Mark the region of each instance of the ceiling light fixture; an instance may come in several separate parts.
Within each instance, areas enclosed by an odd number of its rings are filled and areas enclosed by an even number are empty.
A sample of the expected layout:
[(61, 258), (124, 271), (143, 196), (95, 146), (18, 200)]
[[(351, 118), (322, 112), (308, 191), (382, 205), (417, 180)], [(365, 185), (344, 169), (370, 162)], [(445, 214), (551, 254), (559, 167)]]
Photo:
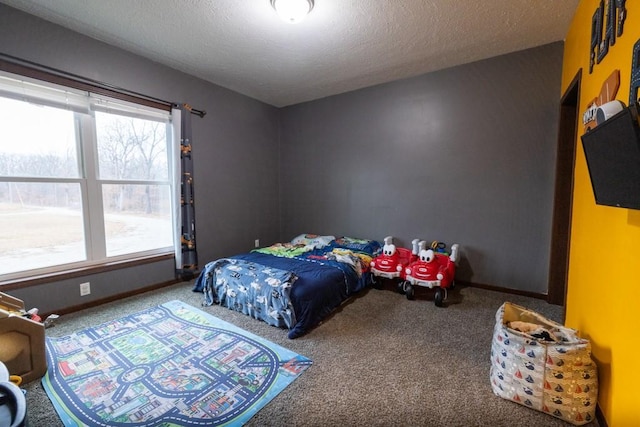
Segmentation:
[(290, 23), (297, 23), (303, 20), (308, 13), (310, 13), (314, 6), (314, 0), (270, 0), (272, 6), (283, 20)]

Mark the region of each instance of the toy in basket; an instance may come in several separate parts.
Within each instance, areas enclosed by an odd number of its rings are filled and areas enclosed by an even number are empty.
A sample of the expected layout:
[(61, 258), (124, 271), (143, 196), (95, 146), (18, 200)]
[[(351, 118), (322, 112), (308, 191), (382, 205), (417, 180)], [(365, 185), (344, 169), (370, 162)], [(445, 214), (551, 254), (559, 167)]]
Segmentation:
[[(404, 271), (406, 266), (417, 259), (417, 250), (411, 251), (405, 248), (399, 248), (394, 245), (392, 236), (387, 236), (384, 240), (384, 244), (382, 253), (371, 261), (370, 266), (371, 277), (374, 285), (377, 283), (376, 278), (397, 279), (404, 279)], [(418, 239), (413, 240), (414, 249), (417, 248)]]
[(447, 254), (442, 250), (444, 246), (439, 242), (434, 242), (431, 248), (427, 249), (425, 240), (419, 243), (419, 252), (418, 259), (406, 266), (404, 274), (404, 282), (402, 282), (402, 290), (410, 300), (414, 298), (415, 286), (419, 286), (431, 288), (435, 288), (435, 292), (434, 301), (436, 306), (441, 307), (444, 301), (447, 297), (447, 289), (454, 287), (454, 280), (457, 257), (459, 245), (454, 243), (451, 247), (451, 253)]

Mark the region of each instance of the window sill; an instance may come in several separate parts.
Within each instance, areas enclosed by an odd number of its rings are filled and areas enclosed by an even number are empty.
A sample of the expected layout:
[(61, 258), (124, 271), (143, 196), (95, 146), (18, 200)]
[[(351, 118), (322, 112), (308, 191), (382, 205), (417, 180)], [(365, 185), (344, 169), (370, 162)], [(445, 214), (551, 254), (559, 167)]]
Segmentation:
[(147, 256), (119, 261), (108, 262), (103, 264), (73, 269), (59, 272), (0, 282), (0, 291), (7, 291), (17, 289), (25, 288), (46, 283), (54, 282), (106, 272), (116, 270), (173, 259), (175, 254), (169, 253), (167, 254)]

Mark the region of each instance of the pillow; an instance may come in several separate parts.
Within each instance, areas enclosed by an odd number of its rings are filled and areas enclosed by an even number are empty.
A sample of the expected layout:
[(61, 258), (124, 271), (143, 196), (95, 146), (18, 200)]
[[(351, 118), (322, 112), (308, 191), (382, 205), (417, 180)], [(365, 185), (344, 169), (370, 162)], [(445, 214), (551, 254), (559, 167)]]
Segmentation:
[(334, 242), (334, 246), (348, 249), (356, 251), (360, 251), (365, 252), (372, 255), (376, 255), (380, 251), (381, 247), (380, 243), (374, 240), (354, 238), (352, 237), (343, 236), (338, 238)]
[(317, 249), (321, 248), (327, 245), (336, 238), (333, 236), (320, 236), (315, 234), (311, 234), (305, 233), (306, 234), (301, 234), (292, 239), (291, 243), (295, 245), (302, 244), (306, 246), (311, 246)]

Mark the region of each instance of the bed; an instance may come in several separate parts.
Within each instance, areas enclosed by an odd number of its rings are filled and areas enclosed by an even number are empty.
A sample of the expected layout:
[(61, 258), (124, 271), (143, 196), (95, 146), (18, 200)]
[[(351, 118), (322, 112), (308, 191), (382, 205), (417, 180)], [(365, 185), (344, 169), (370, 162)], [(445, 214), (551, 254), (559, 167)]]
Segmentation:
[(209, 262), (199, 274), (192, 291), (204, 293), (203, 305), (208, 306), (216, 304), (238, 311), (277, 327), (289, 329), (288, 337), (294, 339), (306, 333), (346, 300), (371, 284), (369, 266), (370, 260), (380, 252), (381, 244), (374, 240), (303, 234), (288, 242), (278, 243), (246, 253)]

